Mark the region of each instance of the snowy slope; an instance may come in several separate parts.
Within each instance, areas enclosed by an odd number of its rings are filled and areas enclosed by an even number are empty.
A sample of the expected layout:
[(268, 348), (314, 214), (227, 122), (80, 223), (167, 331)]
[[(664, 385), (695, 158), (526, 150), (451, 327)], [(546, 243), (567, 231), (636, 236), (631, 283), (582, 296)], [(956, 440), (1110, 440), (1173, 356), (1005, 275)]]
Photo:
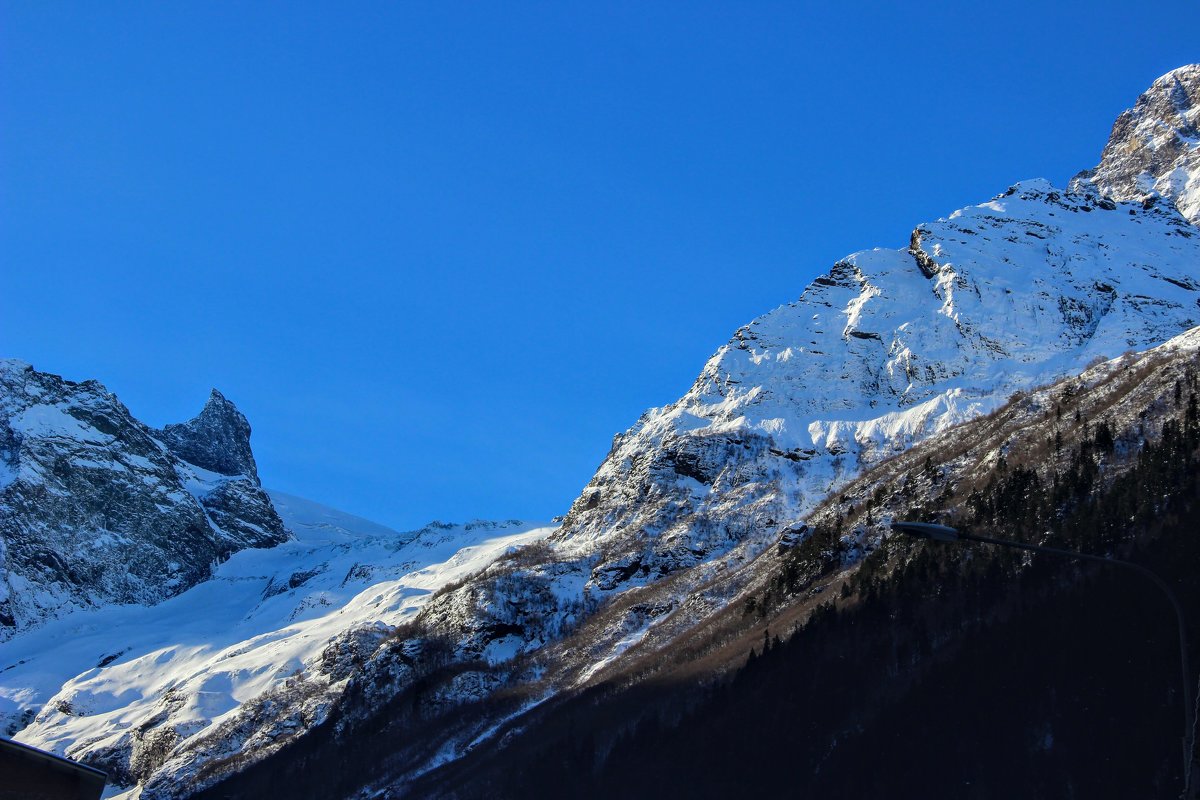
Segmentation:
[(1200, 322), (1200, 233), (1167, 205), (1119, 204), (1092, 194), (1071, 195), (1042, 181), (1027, 181), (992, 200), (916, 228), (909, 249), (864, 251), (847, 257), (808, 287), (798, 300), (751, 322), (711, 358), (693, 388), (678, 403), (648, 412), (634, 428), (618, 438), (611, 453), (572, 509), (556, 541), (578, 553), (604, 551), (592, 574), (601, 588), (612, 588), (605, 575), (654, 574), (689, 565), (805, 513), (828, 492), (881, 459), (947, 427), (994, 408), (1015, 391), (1081, 371), (1089, 361), (1156, 344)]
[[(0, 713), (20, 741), (107, 766), (118, 784), (149, 777), (168, 757), (182, 762), (175, 768), (186, 772), (189, 756), (209, 734), (220, 733), (244, 706), (304, 684), (304, 695), (281, 723), (274, 740), (320, 720), (354, 664), (418, 610), (438, 588), (474, 573), (513, 548), (545, 537), (553, 529), (515, 522), (454, 525), (436, 523), (406, 535), (299, 498), (273, 492), (272, 499), (294, 538), (274, 548), (241, 551), (219, 566), (212, 578), (156, 606), (109, 606), (66, 615), (0, 645)], [(221, 739), (216, 748), (270, 750), (272, 739), (264, 733), (256, 743)]]

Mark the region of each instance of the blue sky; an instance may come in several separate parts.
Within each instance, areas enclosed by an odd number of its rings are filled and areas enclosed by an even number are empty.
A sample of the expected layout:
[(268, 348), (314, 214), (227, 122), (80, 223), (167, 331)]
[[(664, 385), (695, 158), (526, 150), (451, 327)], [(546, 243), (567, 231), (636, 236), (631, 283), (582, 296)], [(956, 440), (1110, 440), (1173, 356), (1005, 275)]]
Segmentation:
[(1042, 175), (1059, 184), (1096, 161), (1115, 116), (1162, 72), (1200, 59), (1200, 4), (1147, 7), (1117, 2), (868, 3), (360, 3), (160, 4), (8, 2), (0, 12), (0, 352), (73, 379), (98, 378), (144, 420), (157, 425), (192, 417), (215, 385), (248, 413), (263, 482), (406, 529), (436, 518), (545, 518), (564, 512), (607, 452), (612, 435), (685, 392), (709, 355), (741, 324), (793, 298), (835, 259), (860, 248), (904, 246), (913, 225), (999, 193), (1015, 180)]

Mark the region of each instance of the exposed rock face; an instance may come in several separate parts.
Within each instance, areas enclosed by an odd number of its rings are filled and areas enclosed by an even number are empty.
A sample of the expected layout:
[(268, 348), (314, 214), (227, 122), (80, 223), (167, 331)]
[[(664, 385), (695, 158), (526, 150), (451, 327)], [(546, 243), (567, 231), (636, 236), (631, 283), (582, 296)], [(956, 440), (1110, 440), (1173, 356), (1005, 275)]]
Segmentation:
[(1101, 193), (1119, 200), (1140, 200), (1155, 192), (1175, 203), (1181, 213), (1193, 223), (1200, 223), (1200, 63), (1179, 68), (1161, 77), (1139, 98), (1134, 107), (1118, 116), (1098, 166), (1077, 176), (1070, 187), (1075, 191), (1087, 183), (1094, 184)]
[(251, 428), (245, 416), (214, 387), (201, 413), (195, 418), (185, 423), (166, 425), (159, 436), (172, 453), (182, 460), (216, 473), (230, 476), (243, 475), (258, 483), (257, 469), (249, 443)]
[[(266, 547), (286, 540), (287, 534), (268, 497), (259, 486), (248, 441), (249, 428), (239, 411), (216, 393), (197, 420), (171, 427), (173, 445), (164, 444), (159, 433), (136, 420), (119, 400), (95, 380), (77, 384), (36, 370), (20, 361), (1, 361), (0, 366), (0, 641), (40, 620), (74, 608), (109, 603), (155, 603), (210, 577), (212, 566), (244, 547)], [(183, 455), (198, 455), (204, 464), (189, 462)]]

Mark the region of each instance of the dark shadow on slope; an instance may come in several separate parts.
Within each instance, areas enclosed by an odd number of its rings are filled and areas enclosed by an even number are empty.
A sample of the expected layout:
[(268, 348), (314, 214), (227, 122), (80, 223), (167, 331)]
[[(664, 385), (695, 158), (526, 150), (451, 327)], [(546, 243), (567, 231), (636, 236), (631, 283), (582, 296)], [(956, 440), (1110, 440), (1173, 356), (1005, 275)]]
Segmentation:
[[(1042, 559), (1026, 567), (1021, 554), (985, 548), (899, 543), (868, 558), (838, 602), (828, 604), (788, 641), (766, 640), (733, 679), (714, 687), (650, 685), (569, 699), (527, 724), (523, 733), (432, 774), (398, 797), (731, 797), (764, 793), (792, 797), (947, 797), (962, 798), (1177, 797), (1180, 791), (1183, 716), (1173, 613), (1157, 589), (1134, 574)], [(1057, 543), (1097, 553), (1111, 549), (1162, 574), (1177, 590), (1193, 621), (1200, 618), (1200, 598), (1194, 568), (1200, 561), (1200, 541), (1192, 521), (1200, 507), (1196, 453), (1200, 435), (1194, 398), (1153, 444), (1145, 444), (1128, 473), (1102, 486), (1095, 465), (1113, 452), (1112, 430), (1096, 424), (1076, 449), (1064, 452), (1062, 478), (1046, 486), (1029, 468), (1001, 466), (985, 486), (960, 499), (980, 527), (1028, 540), (1050, 529)]]
[[(751, 658), (732, 677), (715, 683), (661, 676), (624, 688), (604, 686), (548, 703), (461, 759), (383, 797), (731, 797), (763, 792), (790, 797), (963, 797), (967, 798), (1174, 797), (1179, 794), (1182, 720), (1174, 619), (1156, 588), (1132, 575), (1037, 558), (1030, 565), (1019, 552), (896, 541), (870, 554), (844, 588), (784, 641), (762, 636)], [(1118, 433), (1104, 422), (1093, 425), (1067, 407), (1045, 412), (1062, 420), (1066, 441), (1049, 440), (1029, 458), (1058, 460), (1053, 480), (1012, 458), (957, 489), (876, 492), (914, 504), (902, 515), (916, 519), (936, 507), (959, 507), (978, 531), (1094, 552), (1112, 552), (1152, 568), (1175, 586), (1193, 621), (1200, 618), (1200, 596), (1194, 566), (1200, 563), (1200, 543), (1191, 521), (1200, 507), (1197, 452), (1200, 431), (1196, 375), (1189, 369), (1186, 387), (1177, 383), (1169, 418), (1155, 440), (1127, 448), (1140, 423)], [(328, 724), (200, 797), (340, 797), (406, 769), (394, 756), (421, 741), (418, 686), (338, 734)], [(746, 606), (745, 627), (770, 628), (809, 591), (812, 553), (836, 547), (843, 521), (840, 511), (835, 522), (817, 525), (805, 546), (791, 550), (754, 608), (777, 609), (764, 616)], [(1124, 472), (1109, 480), (1102, 469), (1123, 446), (1132, 454)], [(915, 470), (897, 474), (895, 484), (916, 485)], [(825, 581), (839, 559), (822, 557)]]

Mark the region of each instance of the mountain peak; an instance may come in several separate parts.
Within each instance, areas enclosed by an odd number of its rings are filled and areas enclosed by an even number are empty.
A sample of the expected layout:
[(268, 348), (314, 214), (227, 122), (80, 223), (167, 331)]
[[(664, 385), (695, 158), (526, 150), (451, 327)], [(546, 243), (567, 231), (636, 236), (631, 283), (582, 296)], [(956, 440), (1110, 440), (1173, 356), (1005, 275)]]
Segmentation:
[(225, 475), (245, 475), (258, 484), (257, 468), (250, 446), (251, 428), (245, 415), (217, 389), (213, 388), (201, 412), (190, 421), (165, 426), (161, 431), (162, 439), (172, 453), (183, 460), (207, 470)]
[[(136, 419), (114, 394), (96, 380), (71, 381), (15, 360), (0, 360), (0, 648), (16, 634), (74, 610), (112, 603), (153, 605), (211, 577), (214, 564), (247, 547), (268, 547), (287, 540), (289, 536), (265, 492), (259, 487), (248, 447), (249, 425), (232, 404), (215, 394), (196, 420), (158, 432)], [(10, 707), (0, 701), (0, 730)]]
[(13, 358), (0, 358), (0, 372), (7, 373), (11, 373), (24, 372), (33, 368), (29, 363), (19, 359)]
[(1200, 63), (1180, 67), (1160, 77), (1139, 97), (1134, 106), (1118, 115), (1097, 167), (1079, 174), (1072, 180), (1071, 188), (1078, 191), (1089, 183), (1102, 193), (1118, 200), (1138, 200), (1155, 193), (1169, 199), (1190, 222), (1200, 225)]
[[(1200, 64), (1188, 64), (1170, 71), (1154, 81), (1151, 90), (1160, 89), (1166, 89), (1174, 91), (1179, 87), (1183, 87), (1185, 91), (1190, 86), (1194, 88), (1196, 82), (1200, 80)], [(1198, 100), (1193, 94), (1192, 101)]]
[[(207, 416), (217, 418), (227, 419), (240, 427), (240, 422), (245, 422), (247, 426), (246, 418), (233, 402), (228, 399), (215, 387), (210, 390), (209, 395), (201, 412), (197, 417), (185, 424), (189, 424)], [(249, 436), (248, 430), (245, 437)]]

